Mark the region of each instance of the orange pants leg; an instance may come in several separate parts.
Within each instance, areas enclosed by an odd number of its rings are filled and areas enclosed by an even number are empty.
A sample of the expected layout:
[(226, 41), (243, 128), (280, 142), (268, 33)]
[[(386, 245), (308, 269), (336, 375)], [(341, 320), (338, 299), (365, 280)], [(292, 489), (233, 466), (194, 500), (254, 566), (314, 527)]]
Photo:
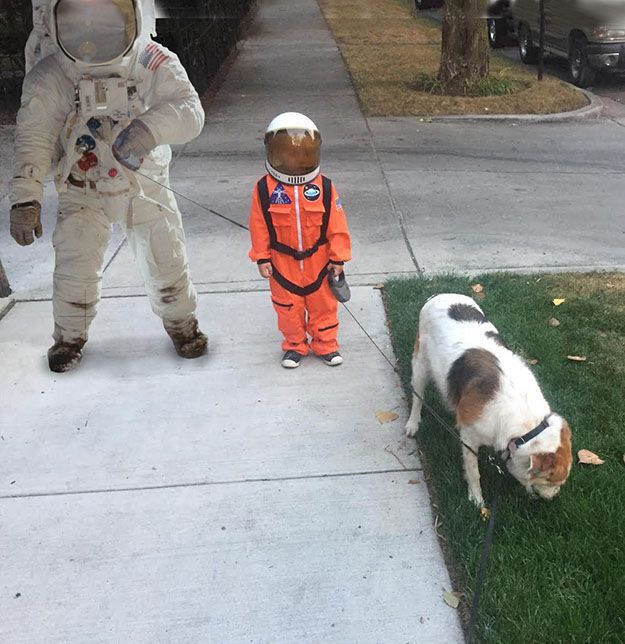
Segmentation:
[(306, 333), (306, 311), (304, 298), (291, 293), (277, 283), (274, 279), (270, 278), (271, 299), (278, 318), (278, 327), (284, 337), (282, 344), (282, 351), (293, 350), (306, 356), (309, 352)]
[(317, 355), (322, 355), (334, 352), (338, 350), (337, 336), (338, 332), (338, 317), (337, 313), (338, 303), (329, 286), (327, 280), (324, 279), (320, 288), (315, 292), (305, 298), (308, 317), (307, 330), (312, 339), (311, 346), (313, 352)]

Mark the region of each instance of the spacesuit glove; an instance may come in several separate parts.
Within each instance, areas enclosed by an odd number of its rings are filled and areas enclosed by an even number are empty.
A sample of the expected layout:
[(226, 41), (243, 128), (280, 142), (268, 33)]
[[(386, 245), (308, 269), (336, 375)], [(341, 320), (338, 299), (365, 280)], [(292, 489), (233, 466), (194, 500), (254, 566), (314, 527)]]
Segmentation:
[(123, 165), (135, 171), (139, 169), (143, 157), (151, 152), (156, 147), (157, 143), (149, 129), (143, 122), (138, 119), (134, 119), (117, 137), (113, 145), (112, 150), (114, 156)]
[(33, 233), (37, 238), (41, 237), (43, 231), (41, 221), (41, 204), (35, 201), (13, 205), (10, 212), (10, 233), (17, 243), (23, 246), (32, 244), (34, 240)]

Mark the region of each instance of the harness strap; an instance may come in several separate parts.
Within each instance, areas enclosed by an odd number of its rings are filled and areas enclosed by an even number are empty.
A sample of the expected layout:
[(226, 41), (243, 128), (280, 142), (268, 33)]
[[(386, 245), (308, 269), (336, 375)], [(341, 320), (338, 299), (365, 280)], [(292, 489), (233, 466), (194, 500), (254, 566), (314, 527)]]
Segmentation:
[(269, 233), (271, 249), (291, 257), (299, 261), (307, 258), (313, 255), (319, 250), (320, 246), (328, 242), (327, 233), (331, 209), (331, 180), (322, 175), (322, 198), (324, 207), (324, 211), (320, 233), (319, 237), (311, 247), (301, 251), (278, 241), (277, 234), (271, 215), (270, 208), (270, 199), (267, 181), (266, 175), (257, 182), (257, 190), (264, 219)]
[(276, 281), (277, 283), (288, 291), (299, 296), (307, 296), (317, 291), (321, 286), (328, 272), (327, 266), (323, 267), (315, 281), (304, 287), (299, 286), (286, 278), (273, 266), (272, 276)]

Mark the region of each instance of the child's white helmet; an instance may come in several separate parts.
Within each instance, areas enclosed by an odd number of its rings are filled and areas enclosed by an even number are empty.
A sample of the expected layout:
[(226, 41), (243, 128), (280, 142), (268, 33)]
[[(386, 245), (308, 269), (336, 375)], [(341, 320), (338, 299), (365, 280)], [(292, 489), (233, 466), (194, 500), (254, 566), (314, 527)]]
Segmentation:
[(320, 173), (320, 154), (321, 138), (318, 128), (312, 120), (303, 114), (295, 112), (286, 112), (275, 117), (267, 127), (264, 140), (266, 152), (266, 169), (278, 181), (292, 185), (301, 185), (311, 181)]

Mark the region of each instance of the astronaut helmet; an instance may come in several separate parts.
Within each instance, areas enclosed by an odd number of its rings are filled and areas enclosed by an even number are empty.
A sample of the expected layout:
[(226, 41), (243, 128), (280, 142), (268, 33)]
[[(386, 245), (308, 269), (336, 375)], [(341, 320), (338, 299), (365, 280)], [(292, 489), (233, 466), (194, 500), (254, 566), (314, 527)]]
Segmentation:
[(59, 47), (70, 60), (88, 66), (106, 65), (118, 62), (131, 51), (141, 31), (141, 10), (139, 4), (140, 0), (56, 0), (53, 6), (52, 13), (53, 30)]
[(301, 113), (293, 112), (286, 112), (275, 117), (268, 125), (264, 138), (266, 154), (266, 167), (269, 174), (279, 181), (291, 185), (300, 185), (308, 183), (318, 176), (320, 169), (320, 158), (321, 136), (317, 127), (311, 119)]

